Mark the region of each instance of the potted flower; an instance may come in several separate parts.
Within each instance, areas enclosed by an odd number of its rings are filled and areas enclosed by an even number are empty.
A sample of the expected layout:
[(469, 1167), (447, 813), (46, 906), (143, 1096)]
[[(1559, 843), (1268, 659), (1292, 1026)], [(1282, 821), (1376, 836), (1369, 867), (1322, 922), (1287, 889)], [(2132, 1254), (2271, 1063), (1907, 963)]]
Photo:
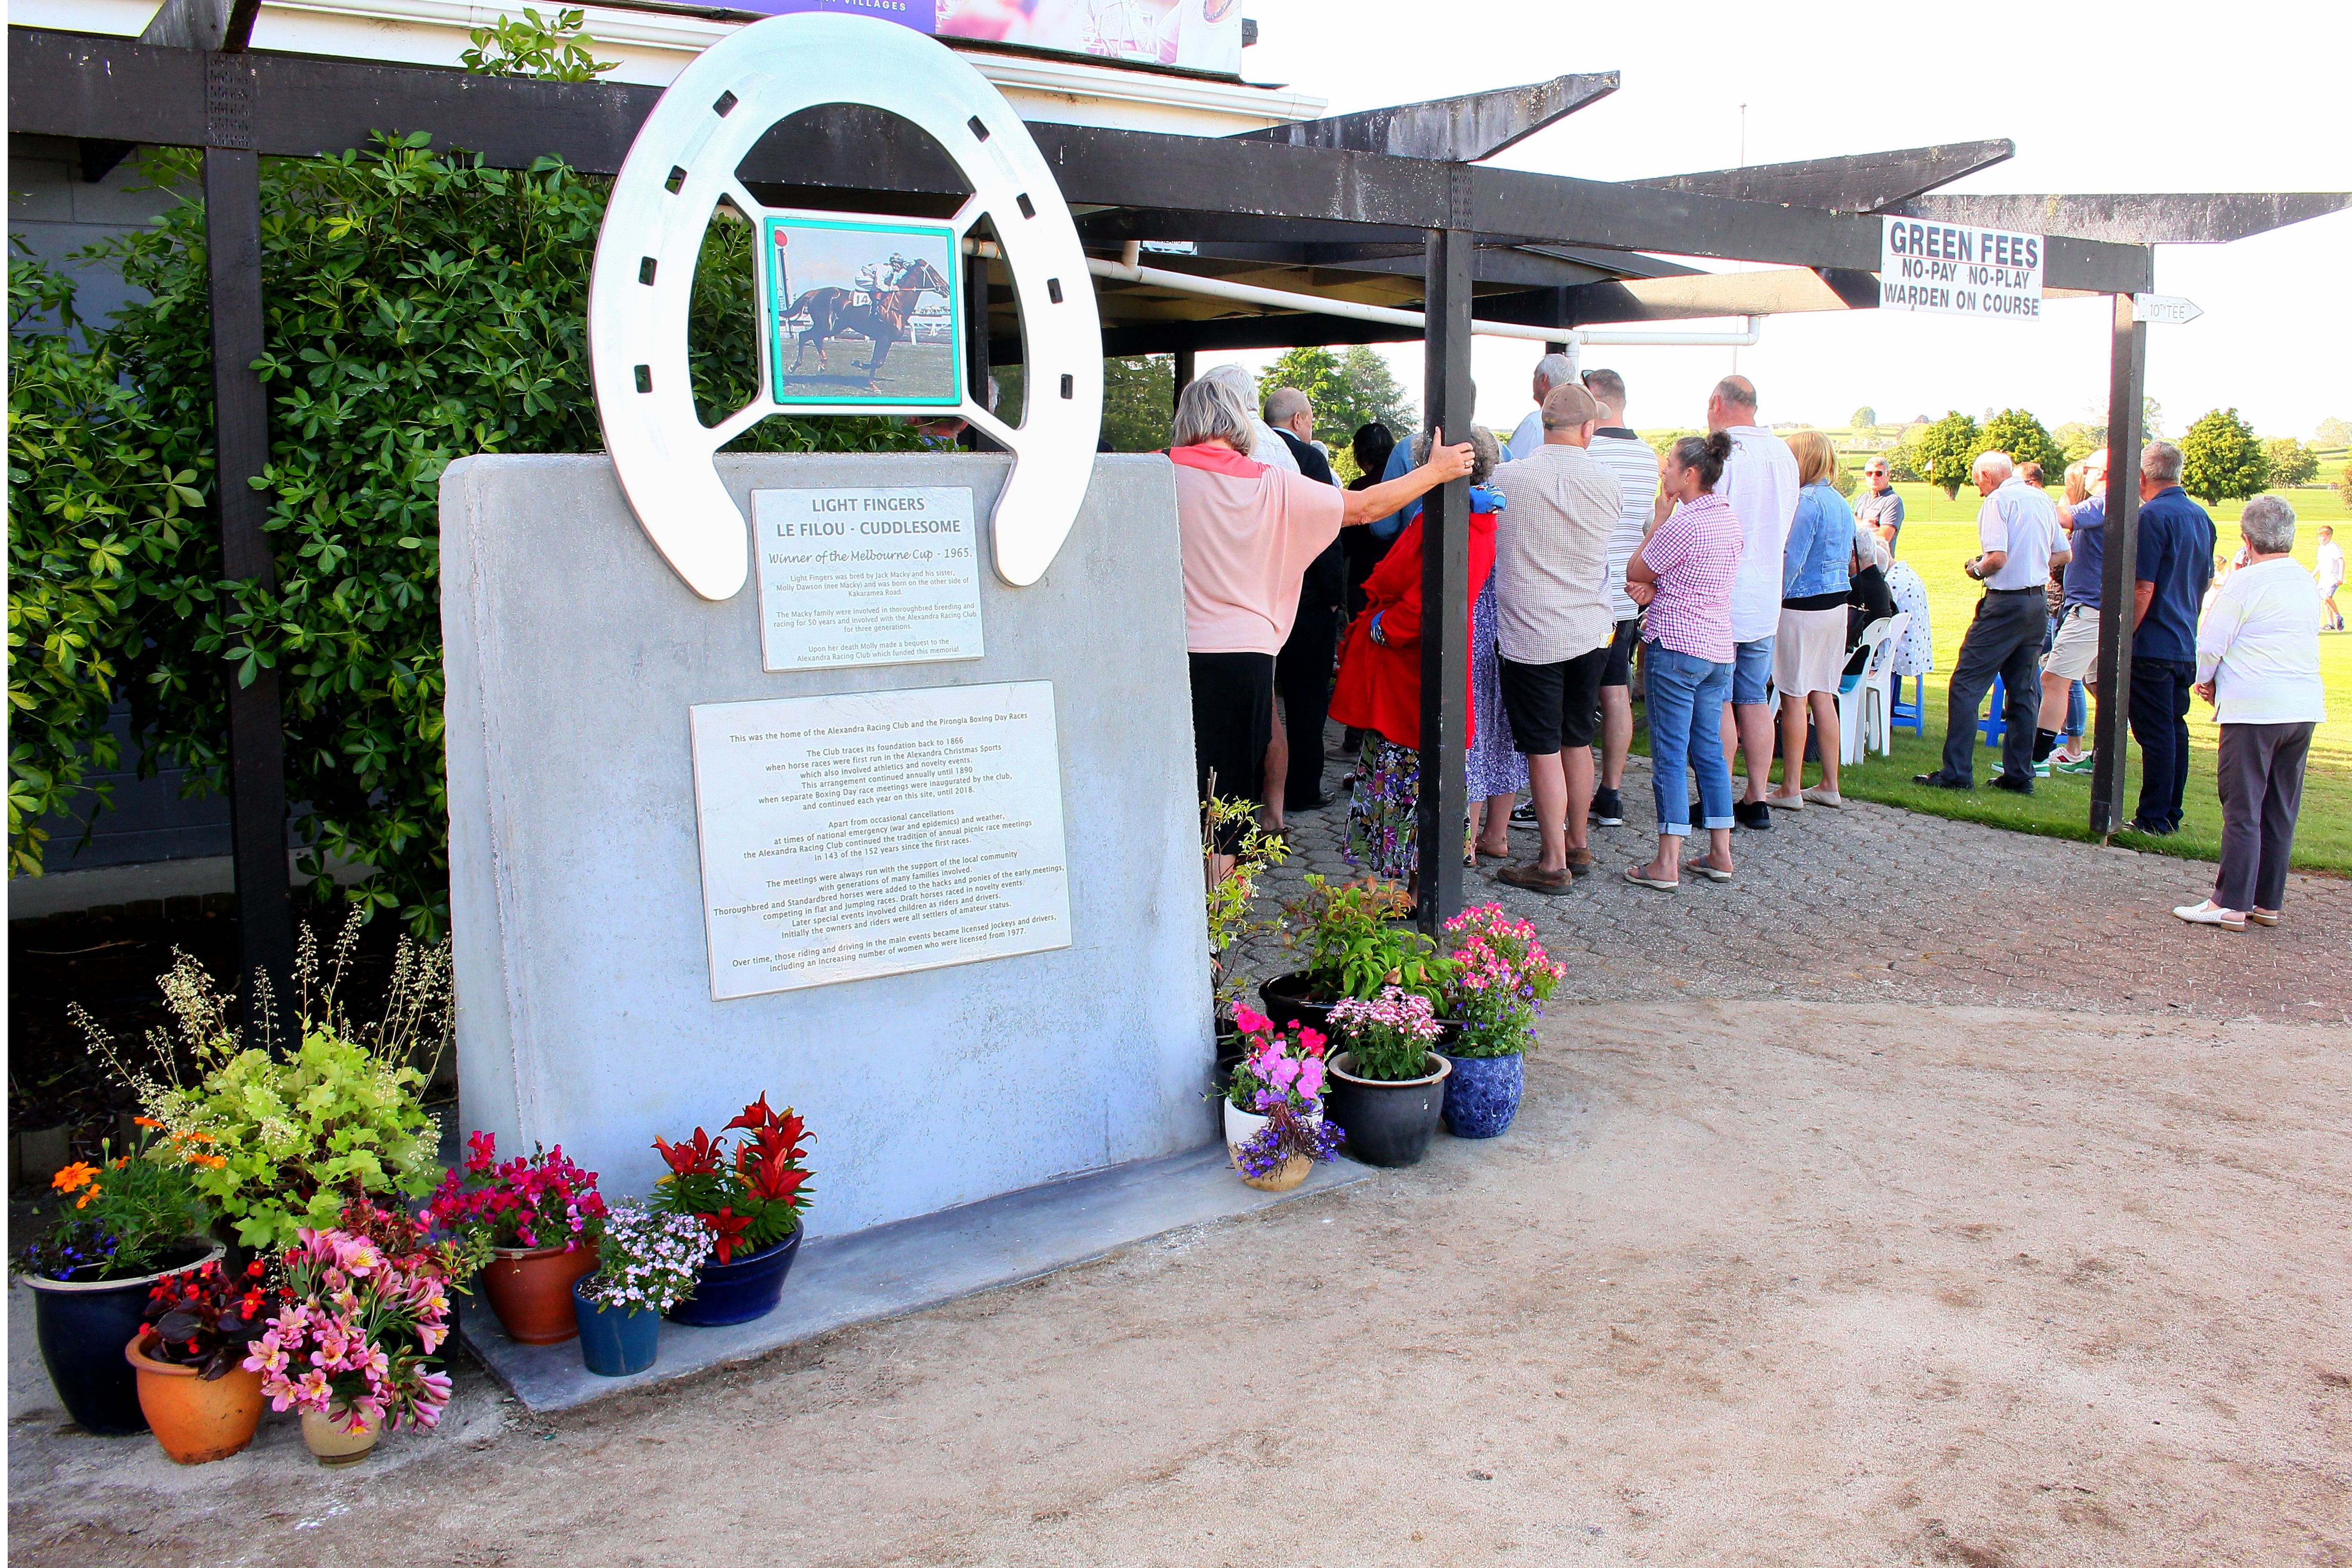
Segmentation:
[(1319, 874), (1308, 873), (1304, 892), (1286, 903), (1286, 943), (1304, 956), (1303, 969), (1265, 981), (1259, 991), (1261, 999), (1274, 1017), (1317, 1026), (1328, 1032), (1329, 1005), (1346, 996), (1370, 1000), (1389, 985), (1437, 1001), (1444, 997), (1456, 969), (1430, 936), (1402, 922), (1412, 901), (1402, 885), (1372, 879), (1334, 885)]
[[(713, 1258), (700, 1266), (694, 1292), (667, 1313), (672, 1321), (698, 1326), (719, 1326), (752, 1321), (773, 1310), (802, 1241), (808, 1172), (803, 1167), (804, 1122), (789, 1108), (780, 1116), (768, 1106), (764, 1092), (712, 1139), (698, 1125), (690, 1140), (673, 1144), (656, 1136), (654, 1145), (669, 1167), (649, 1200), (656, 1210), (698, 1218), (711, 1237)], [(730, 1150), (725, 1134), (740, 1130), (746, 1133)]]
[(1331, 1006), (1329, 1019), (1336, 1041), (1347, 1047), (1330, 1060), (1328, 1102), (1331, 1114), (1345, 1126), (1348, 1152), (1364, 1163), (1385, 1166), (1410, 1166), (1423, 1157), (1438, 1124), (1452, 1063), (1434, 1049), (1442, 1032), (1431, 1000), (1391, 985), (1375, 999), (1343, 998)]
[(712, 1256), (712, 1236), (699, 1215), (669, 1213), (633, 1199), (617, 1204), (607, 1213), (596, 1271), (575, 1281), (572, 1289), (583, 1362), (591, 1373), (620, 1377), (648, 1369), (656, 1359), (660, 1320), (694, 1292), (700, 1268)]
[(1266, 1191), (1286, 1191), (1303, 1183), (1315, 1162), (1335, 1159), (1342, 1132), (1325, 1120), (1321, 1098), (1327, 1080), (1324, 1036), (1312, 1028), (1297, 1026), (1290, 1034), (1276, 1030), (1271, 1020), (1244, 1007), (1235, 1008), (1235, 1020), (1241, 1030), (1244, 1054), (1234, 1068), (1224, 1098), (1223, 1113), (1228, 1151), (1245, 1184)]
[(435, 1254), (419, 1242), (414, 1224), (368, 1205), (345, 1211), (358, 1227), (310, 1231), (277, 1259), (289, 1301), (253, 1343), (244, 1365), (262, 1375), (262, 1390), (274, 1410), (299, 1409), (305, 1442), (322, 1466), (354, 1464), (373, 1450), (383, 1430), (436, 1426), (450, 1395), (450, 1378), (434, 1368), (435, 1355), (447, 1336), (448, 1300)]
[(261, 1373), (243, 1365), (251, 1343), (264, 1331), (264, 1321), (284, 1294), (267, 1280), (263, 1260), (255, 1259), (233, 1273), (215, 1260), (162, 1279), (150, 1289), (142, 1330), (124, 1347), (124, 1357), (135, 1372), (140, 1405), (155, 1437), (172, 1460), (185, 1465), (206, 1463), (239, 1453), (253, 1440), (264, 1405)]
[(1443, 1115), (1447, 1130), (1459, 1138), (1497, 1137), (1511, 1125), (1524, 1089), (1524, 1054), (1535, 1047), (1535, 1022), (1566, 968), (1548, 956), (1530, 923), (1508, 916), (1499, 905), (1490, 904), (1465, 911), (1445, 924), (1451, 955), (1457, 967), (1445, 997), (1456, 1031), (1445, 1052), (1453, 1069), (1447, 1080)]
[(488, 1247), (490, 1257), (478, 1274), (492, 1310), (509, 1338), (523, 1344), (551, 1344), (571, 1339), (579, 1330), (570, 1294), (574, 1281), (596, 1266), (596, 1247), (606, 1212), (595, 1178), (564, 1155), (561, 1146), (499, 1162), (494, 1135), (478, 1131), (468, 1136), (468, 1154), (462, 1167), (447, 1173), (425, 1210), (429, 1222), (466, 1245)]
[(222, 1256), (225, 1248), (204, 1237), (212, 1213), (199, 1194), (186, 1145), (154, 1139), (152, 1121), (142, 1121), (137, 1145), (119, 1157), (104, 1143), (98, 1163), (76, 1161), (55, 1173), (50, 1185), (62, 1211), (52, 1227), (11, 1262), (34, 1294), (37, 1339), (45, 1366), (68, 1415), (87, 1432), (121, 1436), (147, 1429), (133, 1368), (124, 1360), (124, 1348), (139, 1333), (152, 1289), (163, 1276)]
[(402, 1200), (424, 1197), (442, 1173), (434, 1157), (436, 1130), (421, 1101), (435, 1056), (421, 1071), (412, 1059), (446, 1048), (450, 1028), (448, 943), (420, 952), (404, 940), (395, 953), (383, 1018), (364, 1025), (351, 1019), (335, 996), (362, 917), (357, 913), (324, 963), (310, 927), (298, 931), (292, 1019), (272, 1014), (267, 994), (247, 999), (241, 1029), (236, 997), (219, 992), (202, 966), (182, 952), (159, 983), (176, 1028), (150, 1032), (145, 1062), (129, 1064), (88, 1014), (74, 1010), (96, 1053), (105, 1058), (167, 1137), (205, 1156), (194, 1163), (197, 1190), (221, 1219), (223, 1237), (244, 1248), (275, 1251), (295, 1244), (303, 1228), (329, 1228), (353, 1190)]

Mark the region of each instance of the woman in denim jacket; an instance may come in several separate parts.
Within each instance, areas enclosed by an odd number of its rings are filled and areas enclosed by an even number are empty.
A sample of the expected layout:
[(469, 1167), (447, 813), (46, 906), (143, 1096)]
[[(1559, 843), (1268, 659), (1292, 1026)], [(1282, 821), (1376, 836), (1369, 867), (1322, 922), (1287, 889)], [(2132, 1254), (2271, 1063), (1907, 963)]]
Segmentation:
[[(1768, 796), (1769, 805), (1782, 810), (1801, 810), (1808, 802), (1828, 807), (1843, 806), (1839, 787), (1840, 725), (1835, 703), (1845, 661), (1850, 562), (1856, 531), (1851, 508), (1830, 484), (1838, 462), (1828, 437), (1806, 430), (1787, 438), (1798, 463), (1801, 488), (1784, 552), (1783, 603), (1774, 649), (1774, 683), (1780, 696), (1783, 774), (1779, 791)], [(1809, 716), (1819, 734), (1822, 783), (1815, 789), (1801, 788)]]

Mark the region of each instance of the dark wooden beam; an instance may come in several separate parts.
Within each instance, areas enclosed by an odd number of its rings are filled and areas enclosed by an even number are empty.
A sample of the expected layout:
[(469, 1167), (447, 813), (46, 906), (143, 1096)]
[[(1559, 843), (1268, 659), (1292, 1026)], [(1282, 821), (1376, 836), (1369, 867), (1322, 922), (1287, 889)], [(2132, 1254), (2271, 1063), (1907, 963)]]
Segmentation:
[(1473, 163), (1491, 157), (1550, 124), (1614, 92), (1620, 85), (1619, 72), (1563, 75), (1547, 81), (1300, 121), (1236, 134), (1232, 140), (1260, 141), (1297, 147), (1334, 148), (1428, 160)]
[(2118, 244), (2222, 244), (2352, 207), (2352, 192), (2189, 194), (1932, 195), (1907, 202), (1897, 210), (1905, 216), (2069, 236)]
[(1664, 176), (1624, 182), (1635, 186), (1855, 213), (1876, 213), (1974, 172), (2003, 163), (2014, 155), (2014, 143), (2005, 138)]
[[(1449, 483), (1423, 498), (1421, 717), (1417, 846), (1419, 924), (1433, 935), (1462, 909), (1462, 835), (1466, 815), (1465, 753), (1468, 648), (1468, 481)], [(1471, 234), (1465, 226), (1434, 231), (1429, 239), (1426, 286), (1429, 317), (1424, 340), (1424, 428), (1449, 444), (1467, 439), (1474, 412), (1471, 382)], [(1454, 205), (1466, 216), (1467, 190)], [(1465, 181), (1467, 171), (1456, 165), (1455, 180)]]
[(1878, 307), (1879, 283), (1874, 272), (1837, 268), (1776, 268), (1756, 271), (1596, 282), (1566, 289), (1567, 324), (1620, 323), (1868, 309)]
[(2124, 804), (2131, 656), (2136, 624), (2128, 609), (2135, 598), (2138, 479), (2143, 431), (2147, 325), (2137, 319), (2130, 296), (2119, 295), (2113, 300), (2107, 441), (2101, 615), (2089, 829), (2104, 837), (2117, 831), (2131, 817)]
[[(371, 131), (429, 130), (438, 145), (470, 148), (495, 166), (521, 167), (550, 154), (587, 174), (614, 172), (658, 90), (608, 83), (574, 84), (253, 53), (252, 116), (257, 152), (310, 156), (365, 145)], [(1448, 172), (1461, 165), (1323, 148), (1037, 122), (1029, 128), (1068, 202), (1394, 229), (1454, 227)], [(1465, 231), (1496, 239), (1872, 270), (1879, 258), (1879, 224), (1831, 212), (1474, 166)], [(183, 145), (203, 145), (203, 56), (110, 39), (10, 28), (10, 124), (15, 131)], [(918, 139), (851, 135), (863, 121), (839, 109), (794, 142), (772, 137), (744, 165), (747, 178), (881, 189), (927, 181)], [(2146, 248), (2057, 238), (2047, 247), (2047, 286), (2115, 292), (2150, 288), (2153, 269)]]
[[(257, 153), (245, 145), (233, 89), (218, 95), (204, 170), (215, 407), (215, 491), (224, 575), (268, 585), (275, 582), (267, 496), (249, 482), (262, 475), (269, 458), (268, 398), (253, 364), (266, 353)], [(293, 955), (283, 764), (283, 727), (277, 671), (261, 668), (243, 685), (224, 666), (233, 862), (239, 918), (239, 988), (247, 993), (257, 974), (266, 976), (272, 995), (287, 1003)], [(214, 56), (223, 83), (235, 89), (234, 56)]]

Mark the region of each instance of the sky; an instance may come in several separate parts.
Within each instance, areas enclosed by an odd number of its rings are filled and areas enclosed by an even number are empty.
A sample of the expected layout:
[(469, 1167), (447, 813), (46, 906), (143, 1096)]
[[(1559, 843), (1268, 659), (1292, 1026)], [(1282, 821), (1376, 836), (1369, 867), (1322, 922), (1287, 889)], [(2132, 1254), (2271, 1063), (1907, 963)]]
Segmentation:
[[(1388, 0), (1249, 0), (1262, 41), (1244, 54), (1244, 75), (1326, 96), (1334, 113), (1613, 68), (1623, 75), (1619, 91), (1499, 155), (1494, 164), (1588, 178), (1620, 179), (1980, 139), (2010, 137), (2017, 156), (1945, 189), (1997, 193), (2352, 189), (2343, 62), (2352, 43), (2352, 5), (2246, 0), (2227, 8), (2053, 0), (2019, 11), (1926, 6), (1735, 5), (1688, 0), (1672, 8), (1569, 6), (1553, 0), (1449, 0), (1441, 7)], [(2105, 300), (2047, 301), (2040, 322), (1975, 321), (1878, 310), (1771, 317), (1758, 345), (1737, 351), (1737, 369), (1759, 384), (1761, 419), (1841, 426), (1864, 404), (1887, 421), (2022, 405), (2049, 424), (2105, 420), (2109, 311)], [(2352, 415), (2352, 211), (2221, 247), (2159, 247), (2156, 290), (2191, 298), (2205, 313), (2190, 324), (2148, 328), (2147, 380), (2169, 435), (2213, 406), (2236, 406), (2262, 435), (2310, 437), (2320, 418)], [(1589, 348), (1582, 363), (1617, 367), (1629, 380), (1630, 418), (1643, 427), (1699, 426), (1707, 386), (1735, 366), (1728, 348)], [(1509, 428), (1524, 414), (1538, 343), (1480, 338), (1474, 352), (1480, 423)], [(1408, 389), (1420, 385), (1419, 344), (1385, 349)], [(1255, 366), (1273, 354), (1234, 354)]]

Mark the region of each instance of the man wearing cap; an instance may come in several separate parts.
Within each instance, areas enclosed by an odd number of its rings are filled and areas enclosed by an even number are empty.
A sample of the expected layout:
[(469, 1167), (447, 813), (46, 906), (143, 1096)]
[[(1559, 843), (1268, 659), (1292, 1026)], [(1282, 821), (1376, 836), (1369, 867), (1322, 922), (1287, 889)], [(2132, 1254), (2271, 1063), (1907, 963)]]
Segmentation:
[(1595, 774), (1591, 747), (1599, 729), (1600, 685), (1615, 626), (1608, 584), (1608, 544), (1623, 503), (1618, 479), (1586, 451), (1601, 418), (1597, 400), (1573, 380), (1549, 389), (1540, 410), (1546, 442), (1526, 458), (1498, 466), (1488, 482), (1507, 502), (1497, 520), (1495, 572), (1500, 691), (1517, 749), (1527, 759), (1541, 840), (1537, 862), (1506, 867), (1497, 875), (1511, 885), (1549, 893), (1564, 892), (1593, 866), (1585, 839)]

